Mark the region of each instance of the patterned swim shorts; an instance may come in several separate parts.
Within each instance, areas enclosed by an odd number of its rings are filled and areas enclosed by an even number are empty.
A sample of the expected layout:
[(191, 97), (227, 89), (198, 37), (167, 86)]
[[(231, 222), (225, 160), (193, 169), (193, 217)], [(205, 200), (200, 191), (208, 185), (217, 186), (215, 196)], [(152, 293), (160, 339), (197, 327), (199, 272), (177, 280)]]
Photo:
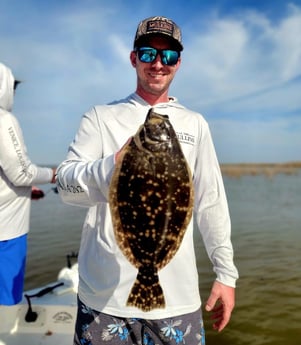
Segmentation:
[(135, 318), (122, 318), (113, 316), (96, 311), (86, 306), (78, 298), (78, 308), (74, 341), (74, 345), (124, 345), (179, 345), (183, 344), (190, 345), (205, 345), (205, 335), (201, 308), (195, 312), (175, 317), (156, 320), (150, 320)]

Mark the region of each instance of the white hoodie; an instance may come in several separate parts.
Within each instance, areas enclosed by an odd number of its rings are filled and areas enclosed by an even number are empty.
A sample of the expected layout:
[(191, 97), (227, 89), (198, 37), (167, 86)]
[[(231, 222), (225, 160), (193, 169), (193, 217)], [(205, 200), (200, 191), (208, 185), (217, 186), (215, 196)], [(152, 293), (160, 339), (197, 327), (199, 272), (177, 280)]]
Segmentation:
[(14, 77), (10, 69), (0, 62), (0, 241), (12, 239), (20, 236), (26, 234), (29, 230), (30, 205), (31, 201), (31, 187), (32, 185), (49, 183), (52, 179), (53, 173), (52, 169), (39, 167), (32, 163), (28, 156), (20, 126), (15, 116), (10, 111), (12, 110), (14, 91)]
[[(201, 304), (199, 292), (198, 275), (193, 242), (193, 220), (189, 225), (179, 249), (174, 257), (159, 273), (160, 283), (163, 289), (166, 301), (166, 308), (145, 312), (133, 307), (126, 306), (127, 299), (137, 274), (137, 270), (123, 255), (115, 240), (108, 201), (108, 193), (111, 176), (114, 168), (114, 155), (135, 132), (144, 121), (151, 106), (135, 93), (127, 98), (110, 105), (97, 106), (84, 115), (81, 124), (74, 141), (70, 146), (67, 158), (58, 168), (58, 186), (61, 197), (67, 203), (89, 208), (83, 229), (79, 257), (79, 298), (89, 307), (108, 314), (124, 317), (139, 317), (147, 319), (159, 319), (188, 313), (197, 310)], [(193, 174), (195, 193), (194, 215), (218, 280), (227, 285), (234, 287), (238, 274), (233, 262), (233, 252), (230, 237), (230, 218), (221, 174), (207, 123), (202, 116), (187, 109), (174, 99), (167, 103), (158, 104), (153, 108), (156, 112), (168, 115), (180, 142), (185, 156)]]

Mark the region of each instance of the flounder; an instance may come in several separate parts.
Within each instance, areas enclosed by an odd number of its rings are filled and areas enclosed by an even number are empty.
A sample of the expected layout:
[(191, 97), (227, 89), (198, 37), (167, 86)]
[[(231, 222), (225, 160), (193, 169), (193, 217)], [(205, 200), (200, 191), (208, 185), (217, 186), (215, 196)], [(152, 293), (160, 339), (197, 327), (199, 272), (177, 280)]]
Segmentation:
[(109, 201), (115, 237), (118, 245), (125, 256), (138, 270), (136, 279), (127, 300), (127, 305), (136, 307), (145, 311), (165, 307), (165, 300), (162, 288), (159, 282), (158, 271), (168, 264), (177, 252), (192, 216), (193, 202), (193, 186), (191, 173), (174, 130), (167, 115), (160, 115), (149, 109), (145, 122), (138, 130), (130, 142), (123, 147), (113, 173), (109, 191)]

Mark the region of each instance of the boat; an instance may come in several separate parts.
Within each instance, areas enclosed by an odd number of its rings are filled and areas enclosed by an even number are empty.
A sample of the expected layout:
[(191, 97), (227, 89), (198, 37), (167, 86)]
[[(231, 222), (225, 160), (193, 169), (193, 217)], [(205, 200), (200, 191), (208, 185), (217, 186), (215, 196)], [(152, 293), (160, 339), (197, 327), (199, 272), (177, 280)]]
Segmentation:
[(73, 341), (74, 329), (77, 310), (78, 267), (77, 262), (72, 263), (73, 258), (78, 256), (73, 253), (67, 256), (67, 265), (60, 270), (57, 279), (58, 280), (44, 286), (29, 290), (24, 292), (22, 300), (19, 304), (12, 306), (0, 306), (0, 345), (70, 345)]

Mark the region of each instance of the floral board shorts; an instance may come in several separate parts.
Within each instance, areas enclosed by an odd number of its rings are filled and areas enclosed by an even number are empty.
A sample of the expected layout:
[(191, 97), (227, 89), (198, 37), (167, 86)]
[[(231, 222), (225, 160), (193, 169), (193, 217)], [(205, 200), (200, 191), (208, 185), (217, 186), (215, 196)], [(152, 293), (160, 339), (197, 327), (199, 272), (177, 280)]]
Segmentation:
[(78, 308), (74, 339), (74, 345), (124, 345), (175, 345), (179, 344), (194, 345), (205, 345), (205, 335), (201, 308), (195, 312), (175, 317), (157, 320), (150, 320), (135, 318), (122, 318), (113, 316), (96, 311), (86, 306), (78, 298)]

